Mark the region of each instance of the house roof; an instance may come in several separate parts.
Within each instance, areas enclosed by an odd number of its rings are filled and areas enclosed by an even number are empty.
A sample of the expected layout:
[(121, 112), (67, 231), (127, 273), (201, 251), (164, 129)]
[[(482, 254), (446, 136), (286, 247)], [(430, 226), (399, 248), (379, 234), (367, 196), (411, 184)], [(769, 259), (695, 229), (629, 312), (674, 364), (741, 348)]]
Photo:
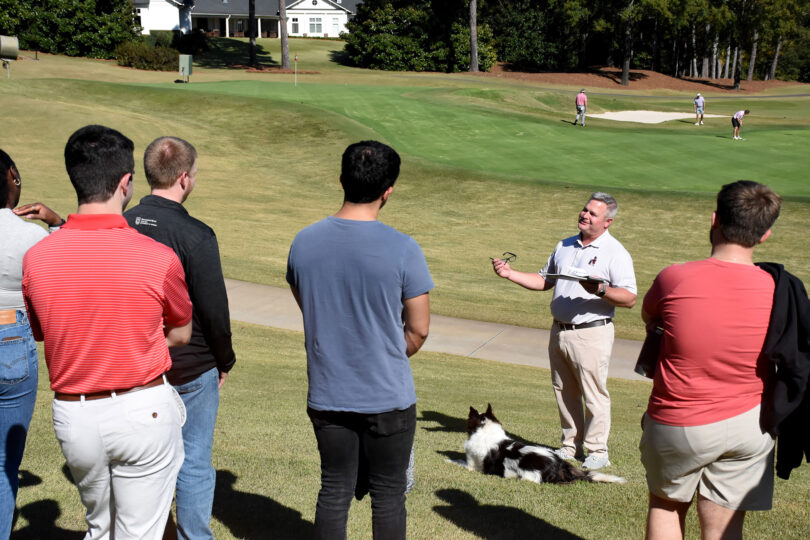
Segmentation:
[[(347, 0), (318, 0), (336, 9), (345, 11), (350, 14), (354, 14), (354, 11), (347, 6)], [(298, 7), (303, 8), (310, 8), (311, 6), (310, 0), (287, 0), (287, 9)]]
[[(192, 15), (248, 15), (248, 0), (194, 0), (194, 6), (191, 11)], [(256, 16), (277, 16), (279, 11), (279, 0), (255, 0)], [(337, 0), (319, 0), (325, 3), (331, 5), (337, 9), (342, 9), (351, 14), (355, 14), (357, 4), (361, 3), (361, 0), (341, 0), (339, 4)], [(300, 3), (305, 0), (286, 0), (287, 8)]]
[[(195, 4), (191, 12), (192, 16), (205, 14), (214, 15), (247, 15), (249, 11), (249, 4), (248, 0), (195, 0)], [(279, 0), (255, 0), (255, 10), (257, 16), (277, 16), (278, 12), (278, 5)]]
[(357, 5), (363, 2), (361, 0), (341, 0), (340, 5), (348, 10), (352, 15), (356, 14), (357, 10)]

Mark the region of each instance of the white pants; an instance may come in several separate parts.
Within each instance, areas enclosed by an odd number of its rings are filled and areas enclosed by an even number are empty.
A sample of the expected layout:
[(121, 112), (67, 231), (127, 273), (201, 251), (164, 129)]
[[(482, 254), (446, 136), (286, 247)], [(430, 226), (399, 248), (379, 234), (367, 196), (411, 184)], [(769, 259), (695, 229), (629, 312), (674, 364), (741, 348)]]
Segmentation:
[(171, 385), (166, 384), (105, 399), (81, 401), (53, 400), (53, 422), (56, 435), (86, 510), (88, 529), (85, 539), (162, 539), (174, 492), (176, 478), (184, 457), (181, 429), (186, 414), (183, 403)]

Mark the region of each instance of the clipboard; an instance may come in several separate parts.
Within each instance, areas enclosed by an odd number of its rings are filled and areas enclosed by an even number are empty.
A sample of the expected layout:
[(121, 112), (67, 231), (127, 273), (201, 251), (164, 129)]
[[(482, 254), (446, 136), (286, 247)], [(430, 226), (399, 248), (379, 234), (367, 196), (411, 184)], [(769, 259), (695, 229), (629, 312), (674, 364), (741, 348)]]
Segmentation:
[(544, 279), (559, 279), (582, 282), (595, 283), (609, 283), (608, 279), (589, 275), (584, 272), (580, 274), (568, 273), (547, 273), (539, 272)]

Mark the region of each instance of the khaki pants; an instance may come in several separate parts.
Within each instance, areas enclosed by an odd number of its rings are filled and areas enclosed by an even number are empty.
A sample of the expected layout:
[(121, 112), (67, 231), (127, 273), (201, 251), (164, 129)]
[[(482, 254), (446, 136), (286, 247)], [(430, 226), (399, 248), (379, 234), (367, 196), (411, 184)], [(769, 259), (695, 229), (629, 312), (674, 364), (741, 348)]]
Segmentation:
[(604, 326), (572, 330), (560, 330), (556, 324), (552, 326), (549, 344), (549, 354), (552, 382), (558, 406), (562, 431), (562, 447), (570, 449), (575, 455), (581, 455), (583, 447), (593, 454), (606, 453), (610, 424), (610, 398), (607, 388), (608, 369), (614, 338), (614, 327), (612, 323)]

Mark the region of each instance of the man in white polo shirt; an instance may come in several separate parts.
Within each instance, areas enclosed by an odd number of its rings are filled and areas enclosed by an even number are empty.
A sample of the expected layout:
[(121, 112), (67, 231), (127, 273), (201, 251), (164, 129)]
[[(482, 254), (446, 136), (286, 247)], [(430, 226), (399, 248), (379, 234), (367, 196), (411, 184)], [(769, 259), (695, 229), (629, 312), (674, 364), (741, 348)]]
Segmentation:
[(696, 116), (696, 121), (695, 125), (703, 125), (703, 120), (705, 105), (705, 100), (703, 96), (699, 92), (694, 99), (694, 109)]
[[(607, 442), (610, 426), (610, 398), (607, 388), (607, 378), (614, 337), (612, 320), (615, 307), (633, 308), (637, 292), (632, 259), (621, 243), (609, 234), (608, 229), (619, 209), (615, 199), (606, 193), (595, 192), (579, 214), (578, 234), (560, 241), (543, 269), (539, 273), (515, 271), (503, 260), (493, 259), (493, 268), (498, 275), (531, 290), (554, 290), (550, 311), (554, 317), (549, 344), (549, 357), (553, 385), (559, 411), (562, 430), (562, 445), (557, 454), (566, 459), (584, 460), (583, 468), (600, 469), (609, 465)], [(561, 274), (572, 276), (591, 276), (604, 279), (588, 281), (553, 277)], [(589, 454), (584, 458), (585, 449)]]

